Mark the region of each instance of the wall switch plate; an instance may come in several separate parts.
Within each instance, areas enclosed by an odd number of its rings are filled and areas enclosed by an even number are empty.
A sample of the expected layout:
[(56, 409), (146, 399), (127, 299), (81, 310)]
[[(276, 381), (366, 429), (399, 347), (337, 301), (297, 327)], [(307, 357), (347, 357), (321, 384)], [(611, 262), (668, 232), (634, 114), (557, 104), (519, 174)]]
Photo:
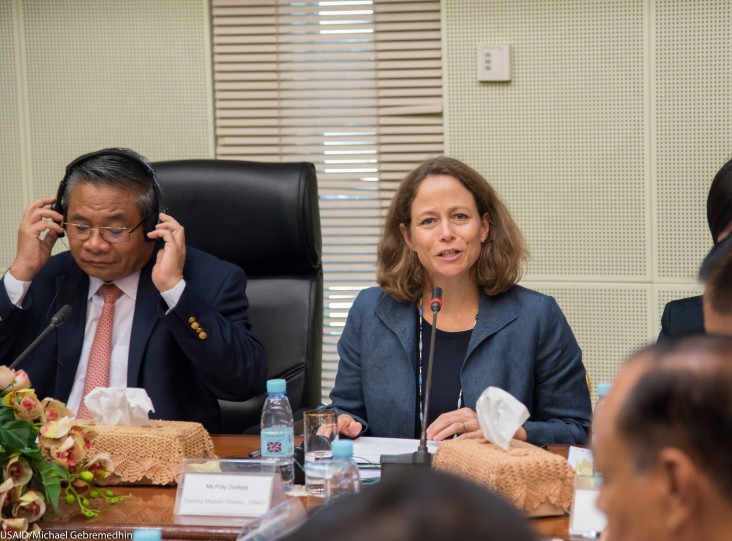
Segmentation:
[(479, 81), (500, 82), (511, 81), (510, 56), (510, 45), (479, 45), (477, 53), (477, 72)]

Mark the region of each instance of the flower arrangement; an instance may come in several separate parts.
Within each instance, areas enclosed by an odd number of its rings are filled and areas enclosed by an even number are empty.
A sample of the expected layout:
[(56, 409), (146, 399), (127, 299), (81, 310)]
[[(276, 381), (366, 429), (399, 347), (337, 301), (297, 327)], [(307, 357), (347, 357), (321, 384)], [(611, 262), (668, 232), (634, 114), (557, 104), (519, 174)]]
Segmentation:
[(92, 425), (73, 418), (73, 414), (63, 402), (50, 398), (38, 399), (24, 370), (16, 371), (0, 365), (0, 466), (2, 470), (2, 482), (0, 486), (0, 537), (12, 532), (25, 531), (45, 514), (48, 502), (56, 512), (62, 491), (68, 504), (77, 504), (86, 517), (96, 517), (100, 511), (93, 506), (91, 500), (102, 499), (110, 503), (115, 503), (126, 496), (116, 496), (110, 491), (98, 488), (95, 484), (111, 476), (113, 469), (110, 455), (93, 453), (95, 434)]

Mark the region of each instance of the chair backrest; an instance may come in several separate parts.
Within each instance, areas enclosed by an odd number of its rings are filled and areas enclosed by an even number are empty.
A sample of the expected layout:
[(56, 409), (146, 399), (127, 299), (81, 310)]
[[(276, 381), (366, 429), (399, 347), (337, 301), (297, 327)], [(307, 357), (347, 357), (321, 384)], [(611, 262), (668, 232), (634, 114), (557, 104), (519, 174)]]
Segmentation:
[[(288, 397), (294, 410), (314, 407), (321, 403), (321, 369), (322, 363), (323, 285), (321, 251), (321, 234), (315, 169), (311, 163), (267, 163), (224, 160), (197, 159), (153, 163), (169, 213), (184, 225), (188, 244), (242, 267), (248, 276), (247, 293), (250, 304), (248, 312), (254, 335), (263, 345), (268, 357), (268, 378), (283, 378), (287, 380)], [(219, 401), (222, 407), (222, 429), (224, 433), (239, 433), (258, 425), (266, 393), (244, 402)]]

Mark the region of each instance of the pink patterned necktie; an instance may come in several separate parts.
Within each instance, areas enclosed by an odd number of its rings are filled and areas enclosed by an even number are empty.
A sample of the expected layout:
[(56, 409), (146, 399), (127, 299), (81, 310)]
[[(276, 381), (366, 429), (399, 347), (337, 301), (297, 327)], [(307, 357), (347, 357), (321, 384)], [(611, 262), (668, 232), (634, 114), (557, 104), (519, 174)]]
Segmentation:
[(112, 349), (112, 338), (115, 303), (122, 292), (115, 284), (103, 284), (100, 289), (103, 297), (104, 303), (89, 355), (85, 381), (81, 403), (78, 410), (77, 418), (90, 420), (91, 416), (83, 400), (90, 391), (98, 387), (109, 387), (110, 362)]

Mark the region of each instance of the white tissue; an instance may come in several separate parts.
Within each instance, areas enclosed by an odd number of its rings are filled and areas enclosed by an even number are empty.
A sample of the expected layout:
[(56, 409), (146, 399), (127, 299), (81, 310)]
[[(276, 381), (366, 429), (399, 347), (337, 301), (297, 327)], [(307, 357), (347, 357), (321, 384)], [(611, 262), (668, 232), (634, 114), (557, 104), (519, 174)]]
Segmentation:
[(528, 408), (512, 395), (504, 390), (496, 387), (488, 387), (481, 395), (476, 404), (476, 411), (480, 426), (485, 439), (507, 451), (510, 447), (510, 443), (517, 430), (530, 416)]
[(114, 387), (106, 388), (98, 387), (89, 392), (83, 401), (92, 416), (92, 420), (99, 424), (110, 425), (152, 426), (148, 416), (148, 411), (155, 411), (152, 402), (144, 388), (130, 388)]

